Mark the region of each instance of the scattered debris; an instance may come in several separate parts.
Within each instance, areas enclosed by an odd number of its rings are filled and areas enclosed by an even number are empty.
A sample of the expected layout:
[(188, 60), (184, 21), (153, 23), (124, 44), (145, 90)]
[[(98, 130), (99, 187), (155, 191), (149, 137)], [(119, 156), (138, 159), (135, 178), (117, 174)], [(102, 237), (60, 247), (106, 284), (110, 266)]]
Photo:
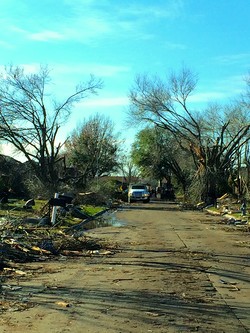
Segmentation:
[(236, 286), (237, 282), (232, 282), (221, 279), (219, 281), (227, 287), (230, 288), (227, 290), (232, 291), (241, 291), (239, 290), (241, 289)]
[(155, 317), (162, 316), (165, 314), (152, 312), (147, 311), (146, 314), (149, 316)]
[(235, 285), (238, 283), (236, 282), (231, 282), (221, 279), (220, 278), (220, 282), (223, 284), (226, 284)]
[(15, 268), (4, 267), (3, 271), (4, 270), (6, 272), (12, 272), (18, 275), (26, 275), (27, 273), (23, 271), (15, 269)]
[(244, 225), (248, 224), (248, 221), (246, 220), (237, 219), (233, 218), (229, 218), (227, 222), (228, 225)]
[[(67, 232), (68, 228), (62, 227), (53, 227), (45, 225), (43, 226), (38, 223), (36, 219), (24, 219), (20, 221), (16, 219), (7, 218), (1, 221), (0, 228), (0, 272), (5, 270), (5, 274), (9, 268), (11, 272), (11, 263), (20, 263), (49, 260), (55, 256), (67, 256), (89, 254), (88, 251), (98, 251), (102, 249), (103, 245), (98, 243), (98, 241), (84, 235), (77, 237)], [(99, 253), (103, 255), (112, 254), (104, 249), (104, 252)], [(16, 274), (22, 274), (15, 270)], [(77, 229), (80, 229), (79, 224)]]
[(26, 202), (23, 207), (25, 209), (32, 209), (33, 206), (35, 206), (35, 200), (34, 199), (30, 199), (27, 201)]
[(56, 302), (57, 305), (64, 307), (70, 307), (70, 304), (66, 302), (62, 301)]

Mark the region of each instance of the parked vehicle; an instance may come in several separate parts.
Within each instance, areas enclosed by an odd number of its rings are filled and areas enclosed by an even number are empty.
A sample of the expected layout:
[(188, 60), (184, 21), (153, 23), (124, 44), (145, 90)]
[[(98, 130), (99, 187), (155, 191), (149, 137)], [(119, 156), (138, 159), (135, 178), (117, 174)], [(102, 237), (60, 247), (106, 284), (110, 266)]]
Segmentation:
[(130, 185), (128, 191), (128, 197), (131, 203), (133, 201), (138, 201), (149, 202), (150, 200), (150, 193), (148, 190), (147, 186), (142, 184), (133, 184), (135, 185)]

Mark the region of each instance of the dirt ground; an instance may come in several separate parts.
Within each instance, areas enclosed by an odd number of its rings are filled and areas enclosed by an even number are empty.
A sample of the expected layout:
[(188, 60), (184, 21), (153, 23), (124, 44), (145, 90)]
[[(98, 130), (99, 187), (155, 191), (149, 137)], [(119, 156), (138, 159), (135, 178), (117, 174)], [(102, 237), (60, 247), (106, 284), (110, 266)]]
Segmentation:
[(150, 332), (159, 333), (174, 332), (237, 333), (250, 332), (250, 261), (249, 252), (250, 244), (249, 233), (243, 232), (237, 227), (221, 223), (222, 218), (197, 211), (180, 211), (176, 205), (166, 202), (152, 202), (148, 204), (133, 204), (114, 213), (117, 220), (121, 222), (119, 226), (112, 226), (90, 230), (87, 234), (116, 245), (104, 251), (94, 251), (78, 258), (59, 257), (57, 261), (23, 264), (20, 270), (26, 273), (9, 280), (3, 285), (4, 297), (2, 304), (12, 301), (12, 306), (0, 315), (0, 332), (72, 333), (143, 333)]

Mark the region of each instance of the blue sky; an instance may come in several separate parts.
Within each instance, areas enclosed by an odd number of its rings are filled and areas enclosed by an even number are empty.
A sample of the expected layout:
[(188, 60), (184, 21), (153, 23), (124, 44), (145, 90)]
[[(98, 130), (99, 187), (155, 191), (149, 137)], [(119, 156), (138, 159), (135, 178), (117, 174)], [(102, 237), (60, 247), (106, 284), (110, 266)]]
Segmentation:
[(0, 0), (0, 67), (10, 64), (25, 66), (30, 72), (45, 63), (52, 70), (53, 88), (58, 97), (68, 96), (78, 82), (86, 80), (90, 73), (103, 79), (105, 85), (98, 95), (86, 100), (73, 110), (72, 115), (62, 135), (70, 133), (81, 121), (98, 112), (112, 118), (116, 125), (116, 130), (122, 132), (122, 136), (132, 140), (136, 129), (124, 129), (128, 101), (127, 96), (136, 75), (146, 73), (165, 75), (171, 70), (178, 70), (184, 65), (199, 74), (198, 88), (191, 101), (202, 106), (211, 101), (222, 102), (238, 94), (244, 87), (243, 77), (250, 71), (250, 45), (249, 41), (250, 25), (250, 0), (39, 0)]

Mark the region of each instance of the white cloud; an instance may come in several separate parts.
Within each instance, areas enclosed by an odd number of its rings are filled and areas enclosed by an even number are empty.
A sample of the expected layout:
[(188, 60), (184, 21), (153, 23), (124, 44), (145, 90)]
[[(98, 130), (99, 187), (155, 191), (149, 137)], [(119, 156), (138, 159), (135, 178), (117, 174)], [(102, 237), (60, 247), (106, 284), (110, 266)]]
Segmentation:
[(64, 37), (61, 33), (54, 31), (49, 30), (45, 30), (37, 33), (32, 33), (28, 35), (28, 39), (29, 38), (33, 40), (41, 41), (58, 40), (63, 40), (64, 38)]
[(187, 49), (187, 46), (185, 44), (170, 42), (168, 41), (164, 43), (165, 47), (169, 49), (176, 50), (176, 49), (179, 50), (183, 50)]
[(71, 19), (65, 19), (63, 23), (59, 22), (59, 23), (50, 22), (50, 24), (44, 30), (44, 26), (40, 25), (40, 29), (36, 27), (36, 32), (32, 31), (32, 29), (26, 30), (20, 29), (16, 29), (16, 32), (21, 33), (28, 39), (32, 40), (45, 42), (46, 41), (76, 41), (83, 44), (87, 44), (92, 43), (98, 38), (102, 38), (106, 35), (110, 35), (114, 34), (114, 29), (109, 22), (103, 19), (94, 17), (80, 18), (76, 17)]
[(28, 31), (24, 29), (19, 27), (19, 26), (12, 24), (8, 26), (6, 26), (6, 30), (10, 30), (10, 31), (22, 34), (26, 34), (27, 32)]
[(196, 103), (207, 103), (209, 102), (221, 100), (227, 97), (227, 96), (225, 93), (221, 92), (209, 91), (211, 92), (203, 93), (198, 93), (194, 94), (189, 97), (189, 102)]
[(217, 81), (216, 85), (216, 89), (227, 92), (229, 95), (236, 94), (240, 93), (245, 87), (244, 75), (232, 75), (227, 77), (226, 77), (223, 79)]
[(40, 64), (34, 63), (33, 64), (31, 63), (29, 64), (22, 64), (21, 67), (23, 67), (25, 73), (28, 74), (38, 73), (40, 70), (40, 66), (41, 68)]
[(250, 64), (250, 53), (240, 53), (238, 54), (231, 54), (219, 56), (215, 57), (214, 60), (215, 62), (226, 65), (233, 65), (241, 63), (243, 63), (247, 62), (248, 67)]
[[(224, 102), (228, 102), (232, 99), (235, 98), (244, 91), (245, 87), (245, 83), (243, 77), (239, 75), (232, 75), (220, 80), (206, 82), (205, 86), (204, 88), (204, 84), (201, 92), (195, 93), (189, 97), (189, 101), (194, 103)], [(202, 92), (205, 91), (207, 92)]]
[[(93, 63), (85, 63), (63, 64), (56, 63), (56, 64), (51, 63), (48, 68), (50, 71), (51, 77), (66, 76), (81, 76), (85, 75), (88, 76), (92, 74), (98, 77), (113, 77), (119, 75), (123, 73), (129, 73), (132, 69), (128, 66), (121, 66), (109, 65)], [(23, 63), (18, 65), (25, 70), (23, 71), (27, 74), (34, 73), (38, 73), (40, 69), (43, 64), (35, 63)], [(5, 70), (5, 65), (0, 65), (1, 72)]]
[(112, 107), (123, 106), (127, 106), (129, 103), (129, 101), (127, 97), (100, 98), (96, 97), (97, 98), (93, 99), (86, 100), (81, 103), (79, 103), (79, 107), (81, 104), (88, 107), (102, 107), (100, 108), (107, 107)]
[(31, 13), (27, 7), (27, 11), (28, 18), (24, 20), (17, 18), (10, 20), (5, 26), (7, 30), (10, 29), (13, 33), (19, 34), (28, 39), (42, 42), (46, 41), (65, 40), (80, 42), (84, 44), (91, 43), (95, 43), (101, 38), (116, 38), (123, 37), (134, 39), (140, 38), (145, 39), (153, 38), (153, 34), (148, 32), (144, 29), (157, 20), (164, 18), (175, 19), (182, 13), (183, 1), (179, 0), (171, 0), (165, 5), (146, 5), (139, 2), (129, 3), (102, 1), (91, 1), (81, 0), (79, 1), (65, 1), (55, 14), (56, 20), (52, 9), (51, 14), (47, 12), (42, 17), (42, 13)]
[(131, 71), (130, 67), (126, 66), (121, 66), (109, 65), (93, 63), (84, 63), (82, 64), (74, 64), (64, 65), (58, 64), (52, 65), (53, 70), (52, 72), (52, 76), (55, 72), (55, 74), (63, 75), (61, 74), (68, 75), (73, 75), (78, 74), (82, 75), (85, 74), (90, 75), (88, 74), (93, 74), (99, 77), (111, 77), (116, 76), (122, 73), (126, 73)]
[(97, 76), (106, 77), (110, 77), (115, 76), (121, 73), (129, 72), (130, 70), (130, 68), (126, 66), (115, 66), (107, 65), (93, 64), (89, 64), (86, 68), (88, 71), (89, 72), (91, 68), (91, 73), (96, 73), (99, 75)]
[(133, 3), (131, 1), (128, 5), (127, 3), (122, 6), (121, 3), (114, 9), (121, 15), (131, 16), (134, 20), (135, 16), (139, 19), (143, 19), (152, 20), (164, 18), (173, 19), (177, 18), (182, 13), (183, 7), (183, 0), (170, 0), (166, 3), (164, 0), (164, 4), (157, 4), (157, 2), (153, 2), (153, 4), (148, 3), (146, 6), (145, 3), (141, 3), (137, 1)]
[(13, 48), (13, 44), (10, 43), (6, 41), (2, 40), (0, 40), (0, 47), (7, 49), (9, 49)]
[[(19, 64), (18, 67), (23, 68), (25, 74), (29, 74), (38, 73), (40, 69), (40, 64), (35, 63), (32, 63), (28, 64)], [(4, 77), (5, 76), (4, 72), (5, 74), (6, 67), (7, 66), (7, 70), (9, 66), (7, 64), (5, 67), (5, 65), (0, 65), (0, 72), (4, 74)]]

